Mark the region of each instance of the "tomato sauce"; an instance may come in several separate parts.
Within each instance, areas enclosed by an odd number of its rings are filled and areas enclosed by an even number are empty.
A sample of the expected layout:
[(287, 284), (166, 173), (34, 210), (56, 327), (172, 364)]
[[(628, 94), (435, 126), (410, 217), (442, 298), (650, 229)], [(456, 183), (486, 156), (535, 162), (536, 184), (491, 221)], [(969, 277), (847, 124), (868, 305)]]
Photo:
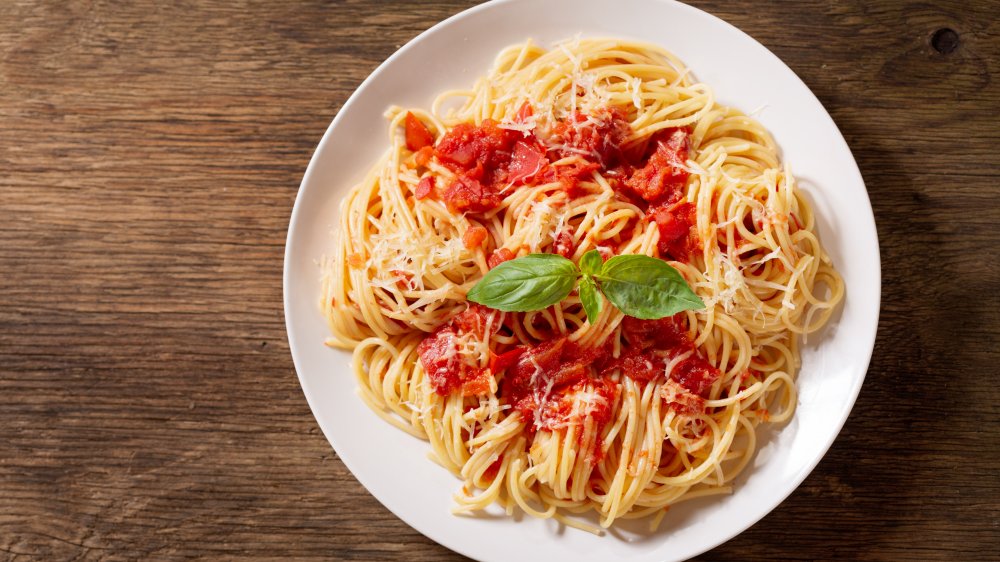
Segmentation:
[(566, 119), (559, 122), (553, 127), (550, 145), (556, 148), (552, 150), (557, 158), (578, 155), (598, 164), (600, 168), (610, 169), (624, 162), (623, 146), (633, 131), (626, 117), (624, 109), (617, 107), (599, 109), (589, 115), (575, 111)]
[(470, 303), (469, 307), (464, 311), (455, 316), (452, 320), (452, 325), (456, 327), (461, 333), (473, 333), (478, 340), (483, 341), (488, 336), (487, 331), (488, 327), (495, 329), (495, 326), (490, 326), (491, 322), (491, 315), (495, 316), (498, 313), (484, 306), (473, 303)]
[[(415, 191), (416, 200), (431, 197), (442, 200), (453, 213), (482, 213), (497, 207), (511, 188), (558, 181), (571, 199), (583, 195), (579, 185), (597, 171), (602, 172), (620, 197), (647, 210), (647, 219), (656, 224), (660, 232), (659, 250), (664, 258), (686, 261), (701, 247), (696, 233), (693, 205), (682, 203), (689, 174), (685, 164), (690, 152), (690, 131), (685, 128), (672, 128), (657, 133), (648, 145), (629, 148), (628, 142), (633, 133), (624, 107), (608, 107), (587, 114), (575, 111), (554, 125), (543, 143), (533, 128), (524, 132), (504, 127), (494, 120), (486, 119), (480, 124), (464, 123), (457, 125), (432, 144), (434, 138), (421, 122), (408, 113), (406, 121), (407, 146), (417, 151), (416, 164), (426, 167), (432, 154), (457, 176), (447, 186), (436, 186), (430, 176), (422, 178)], [(534, 114), (527, 101), (517, 111), (513, 123), (527, 124)], [(552, 163), (571, 157), (557, 166)]]
[(504, 458), (501, 454), (494, 462), (489, 465), (483, 473), (483, 477), (488, 480), (494, 480), (499, 472), (499, 471), (502, 466)]
[(449, 323), (439, 328), (432, 334), (424, 338), (418, 346), (418, 356), (435, 392), (441, 395), (447, 395), (456, 390), (461, 390), (463, 395), (477, 395), (489, 391), (492, 374), (489, 368), (482, 368), (466, 363), (458, 352), (459, 338), (470, 334), (479, 341), (486, 341), (497, 328), (499, 322), (491, 318), (500, 313), (476, 304), (470, 304), (469, 308), (455, 316)]
[(466, 368), (462, 363), (457, 353), (457, 335), (451, 325), (446, 325), (421, 341), (418, 347), (418, 355), (422, 365), (434, 389), (438, 394), (445, 395), (460, 387), (462, 382), (462, 375)]
[(435, 149), (435, 156), (455, 172), (464, 173), (479, 178), (487, 171), (492, 171), (509, 161), (515, 144), (521, 135), (517, 132), (499, 127), (496, 121), (486, 119), (478, 126), (468, 123), (461, 123), (446, 133), (439, 141)]
[(601, 166), (597, 163), (585, 161), (583, 162), (577, 161), (567, 165), (563, 165), (549, 168), (543, 176), (543, 180), (547, 182), (559, 182), (570, 198), (575, 198), (584, 194), (579, 187), (580, 182), (591, 177), (594, 171), (600, 170)]
[(466, 211), (477, 212), (485, 212), (497, 206), (502, 201), (502, 196), (494, 190), (473, 177), (468, 175), (460, 175), (444, 192), (443, 199), (447, 205), (448, 209), (454, 213), (458, 213)]
[(554, 246), (553, 248), (556, 254), (558, 254), (568, 259), (572, 258), (572, 257), (575, 252), (575, 245), (572, 234), (572, 230), (568, 228), (565, 228), (556, 235)]
[(519, 412), (532, 430), (550, 430), (581, 422), (588, 417), (600, 425), (610, 421), (620, 387), (612, 376), (616, 371), (641, 383), (646, 383), (664, 375), (668, 363), (684, 354), (686, 358), (674, 364), (664, 386), (663, 396), (668, 406), (685, 413), (702, 412), (704, 400), (721, 373), (698, 353), (685, 327), (683, 315), (656, 320), (641, 320), (625, 316), (621, 326), (624, 340), (620, 356), (613, 359), (610, 344), (595, 348), (583, 347), (562, 337), (519, 348), (505, 354), (491, 357), (491, 366), (504, 367), (506, 371), (501, 387), (501, 396)]
[(623, 181), (624, 186), (650, 204), (674, 203), (682, 198), (689, 175), (685, 164), (689, 154), (689, 134), (686, 129), (674, 128), (659, 133), (654, 145), (655, 149), (642, 167), (637, 169)]
[[(632, 131), (623, 108), (606, 108), (588, 115), (578, 112), (555, 124), (544, 144), (532, 130), (525, 132), (509, 129), (490, 119), (479, 124), (460, 124), (436, 140), (417, 118), (406, 117), (407, 147), (417, 152), (417, 165), (427, 167), (432, 156), (456, 175), (448, 185), (437, 185), (430, 174), (420, 180), (414, 194), (417, 199), (432, 197), (444, 202), (452, 212), (485, 212), (498, 206), (510, 188), (558, 181), (570, 197), (580, 196), (579, 184), (600, 170), (621, 198), (643, 208), (647, 220), (656, 224), (660, 237), (658, 248), (662, 257), (686, 262), (701, 246), (696, 231), (696, 206), (683, 200), (689, 175), (685, 163), (689, 156), (689, 130), (680, 127), (658, 133), (647, 146), (627, 148)], [(532, 346), (520, 346), (500, 352), (490, 351), (487, 368), (466, 364), (457, 352), (458, 339), (470, 334), (484, 342), (498, 326), (489, 325), (488, 309), (474, 305), (428, 337), (418, 347), (419, 357), (436, 392), (446, 394), (460, 390), (465, 395), (486, 393), (495, 375), (502, 374), (501, 397), (526, 418), (532, 430), (562, 427), (588, 417), (601, 424), (609, 422), (620, 387), (613, 377), (616, 372), (645, 384), (665, 375), (667, 365), (672, 367), (662, 393), (667, 404), (683, 412), (696, 412), (720, 373), (698, 353), (686, 329), (686, 320), (681, 315), (657, 320), (624, 319), (621, 325), (623, 344), (618, 357), (612, 357), (610, 344), (597, 348), (585, 348), (560, 336)], [(576, 251), (571, 229), (558, 231), (551, 251), (569, 258)], [(471, 227), (462, 235), (466, 248), (482, 248), (489, 235), (483, 227)], [(490, 254), (486, 261), (491, 269), (516, 257), (513, 250), (501, 247)], [(515, 117), (515, 123), (528, 123), (534, 114), (530, 104), (523, 104)], [(685, 359), (672, 361), (683, 354)]]
[(671, 378), (691, 393), (704, 398), (714, 383), (720, 376), (720, 371), (706, 361), (701, 355), (696, 352), (675, 366), (671, 373)]
[(721, 373), (698, 352), (686, 331), (682, 315), (654, 320), (642, 320), (626, 316), (620, 326), (624, 340), (621, 355), (600, 365), (601, 372), (607, 374), (617, 369), (625, 376), (642, 383), (646, 383), (664, 375), (667, 365), (676, 357), (687, 354), (686, 358), (674, 364), (665, 383), (663, 393), (667, 405), (681, 412), (690, 414), (702, 412), (704, 399)]
[[(438, 193), (433, 185), (419, 184), (417, 199), (433, 196), (443, 201), (452, 212), (485, 212), (499, 205), (505, 192), (512, 187), (558, 181), (572, 197), (579, 196), (578, 183), (590, 177), (595, 170), (605, 170), (624, 161), (622, 145), (632, 132), (622, 108), (601, 109), (591, 115), (575, 112), (555, 125), (545, 145), (536, 136), (534, 131), (522, 132), (502, 127), (498, 122), (488, 119), (477, 125), (466, 123), (459, 124), (438, 139), (432, 154), (456, 175), (455, 180)], [(409, 113), (405, 122), (407, 147), (415, 151), (418, 166), (427, 167), (430, 158), (427, 141), (434, 138), (422, 123)], [(529, 103), (524, 103), (515, 115), (515, 123), (526, 123), (534, 113)], [(553, 161), (572, 155), (583, 157), (565, 165), (552, 166)]]
[(648, 381), (664, 371), (667, 363), (670, 359), (687, 352), (691, 352), (688, 357), (674, 366), (670, 374), (670, 379), (677, 382), (686, 390), (696, 395), (704, 397), (713, 384), (720, 377), (720, 372), (708, 362), (696, 349), (684, 326), (683, 314), (679, 314), (674, 316), (655, 320), (642, 320), (627, 316), (623, 319), (621, 327), (623, 336), (628, 346), (620, 359), (625, 358), (624, 364), (620, 366), (624, 374), (642, 382)]
[(664, 204), (650, 209), (647, 214), (657, 226), (660, 236), (658, 243), (658, 249), (662, 257), (684, 262), (688, 262), (692, 254), (701, 250), (701, 241), (697, 234), (696, 227), (697, 214), (695, 204), (682, 201), (671, 204)]
[(561, 336), (532, 346), (517, 346), (498, 354), (491, 349), (487, 368), (466, 364), (458, 353), (457, 339), (468, 334), (484, 342), (500, 327), (491, 310), (475, 304), (423, 340), (418, 347), (419, 358), (435, 391), (443, 396), (459, 390), (464, 396), (485, 394), (489, 389), (494, 376), (503, 374), (500, 390), (500, 397), (521, 414), (531, 431), (558, 429), (590, 419), (600, 428), (611, 420), (621, 386), (613, 376), (615, 372), (644, 384), (664, 376), (667, 365), (681, 355), (687, 356), (673, 365), (667, 380), (663, 381), (662, 396), (667, 406), (681, 413), (693, 414), (703, 411), (705, 398), (721, 374), (697, 350), (687, 332), (682, 314), (653, 321), (625, 317), (620, 325), (623, 341), (619, 358), (612, 357), (610, 343), (597, 347), (584, 347)]
[(609, 417), (617, 386), (609, 381), (598, 376), (588, 365), (608, 354), (607, 348), (583, 348), (563, 337), (544, 342), (525, 350), (513, 365), (509, 368), (503, 382), (502, 393), (525, 420), (537, 420), (536, 429), (554, 429), (570, 422), (575, 397), (587, 387), (593, 387), (593, 394), (587, 408), (603, 417)]
[(452, 212), (483, 212), (494, 208), (503, 199), (494, 185), (500, 181), (498, 171), (509, 164), (519, 133), (498, 127), (498, 122), (486, 120), (479, 126), (467, 123), (459, 124), (440, 138), (434, 149), (434, 154), (441, 163), (453, 171), (457, 177), (443, 192), (441, 198)]

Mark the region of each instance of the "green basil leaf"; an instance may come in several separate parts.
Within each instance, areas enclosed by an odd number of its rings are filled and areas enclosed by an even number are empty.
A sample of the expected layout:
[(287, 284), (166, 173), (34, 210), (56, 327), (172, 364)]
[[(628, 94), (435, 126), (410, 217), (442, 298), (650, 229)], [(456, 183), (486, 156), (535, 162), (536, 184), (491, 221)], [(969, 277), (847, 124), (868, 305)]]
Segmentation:
[(487, 273), (467, 294), (468, 300), (502, 311), (520, 312), (544, 309), (564, 299), (572, 290), (579, 275), (577, 267), (571, 260), (555, 254), (530, 254), (526, 256), (502, 263)]
[(600, 273), (602, 267), (604, 262), (599, 250), (590, 250), (583, 255), (579, 262), (579, 266), (584, 275), (594, 275)]
[(602, 306), (602, 297), (593, 278), (585, 274), (579, 283), (579, 295), (588, 320), (591, 324), (595, 323), (600, 313)]
[(656, 319), (670, 316), (685, 310), (695, 310), (704, 308), (704, 304), (688, 285), (677, 270), (662, 260), (643, 255), (621, 255), (613, 257), (604, 263), (600, 274), (594, 276), (600, 281), (601, 289), (606, 297), (625, 314), (640, 319)]

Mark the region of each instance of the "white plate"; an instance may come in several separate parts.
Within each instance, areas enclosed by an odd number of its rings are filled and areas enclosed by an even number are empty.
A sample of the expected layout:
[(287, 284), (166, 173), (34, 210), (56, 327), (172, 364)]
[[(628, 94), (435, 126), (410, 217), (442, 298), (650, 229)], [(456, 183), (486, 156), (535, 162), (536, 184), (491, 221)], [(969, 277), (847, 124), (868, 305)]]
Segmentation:
[[(876, 333), (881, 283), (877, 235), (865, 186), (847, 145), (819, 101), (789, 68), (755, 40), (719, 19), (688, 6), (665, 0), (554, 0), (550, 1), (501, 0), (476, 7), (438, 24), (403, 47), (376, 70), (350, 98), (324, 135), (304, 175), (289, 225), (284, 268), (284, 307), (290, 347), (304, 393), (322, 430), (345, 464), (371, 493), (408, 524), (440, 544), (476, 559), (491, 560), (657, 561), (686, 559), (724, 542), (763, 517), (798, 486), (829, 448), (851, 410), (867, 369)], [(437, 93), (449, 88), (464, 88), (485, 73), (501, 48), (531, 38), (545, 45), (577, 34), (637, 39), (656, 43), (676, 53), (692, 70), (696, 78), (713, 88), (720, 102), (748, 112), (764, 106), (759, 120), (772, 132), (818, 214), (820, 236), (848, 288), (842, 311), (824, 332), (804, 346), (798, 411), (788, 425), (765, 432), (754, 465), (738, 479), (734, 495), (683, 502), (669, 512), (657, 534), (641, 533), (641, 526), (627, 525), (602, 538), (531, 517), (456, 517), (449, 510), (460, 481), (426, 458), (429, 446), (382, 421), (357, 398), (348, 354), (323, 347), (327, 329), (318, 308), (319, 272), (315, 260), (330, 250), (340, 201), (388, 145), (382, 112), (390, 105), (428, 107)]]

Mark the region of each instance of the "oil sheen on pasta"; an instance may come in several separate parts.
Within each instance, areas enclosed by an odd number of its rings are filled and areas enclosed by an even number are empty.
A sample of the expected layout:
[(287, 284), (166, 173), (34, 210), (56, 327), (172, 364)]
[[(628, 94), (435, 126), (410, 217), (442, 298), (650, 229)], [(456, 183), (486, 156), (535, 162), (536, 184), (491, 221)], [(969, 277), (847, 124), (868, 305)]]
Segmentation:
[[(647, 517), (654, 528), (670, 506), (692, 497), (731, 492), (731, 483), (753, 457), (757, 425), (788, 420), (795, 411), (799, 337), (821, 328), (843, 296), (843, 285), (816, 237), (814, 216), (767, 131), (739, 110), (717, 105), (708, 86), (694, 82), (681, 62), (659, 47), (625, 41), (576, 39), (545, 49), (530, 42), (501, 51), (492, 70), (469, 90), (444, 92), (430, 110), (392, 108), (387, 112), (389, 149), (344, 201), (336, 250), (325, 260), (322, 304), (332, 332), (328, 345), (351, 349), (361, 398), (385, 420), (430, 443), (434, 459), (465, 482), (455, 496), (456, 511), (476, 511), (493, 504), (587, 528), (568, 514), (595, 511), (603, 528), (620, 518)], [(669, 260), (704, 301), (707, 308), (655, 321), (625, 317), (606, 301), (597, 322), (589, 323), (576, 294), (542, 312), (504, 313), (468, 303), (463, 296), (492, 266), (529, 253), (559, 253), (575, 261), (595, 247), (604, 255), (643, 254)]]

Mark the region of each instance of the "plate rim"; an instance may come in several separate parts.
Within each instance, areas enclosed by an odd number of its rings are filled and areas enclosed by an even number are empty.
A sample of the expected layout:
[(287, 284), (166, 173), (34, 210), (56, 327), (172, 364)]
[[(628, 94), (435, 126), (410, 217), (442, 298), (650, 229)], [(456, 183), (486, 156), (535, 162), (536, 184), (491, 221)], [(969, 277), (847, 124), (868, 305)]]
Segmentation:
[[(419, 522), (400, 514), (397, 509), (370, 488), (358, 474), (355, 463), (339, 453), (336, 443), (337, 439), (323, 427), (316, 415), (318, 399), (311, 396), (297, 353), (291, 313), (293, 296), (289, 290), (292, 282), (291, 260), (296, 241), (295, 226), (301, 213), (302, 194), (315, 172), (319, 158), (338, 125), (358, 101), (369, 83), (423, 38), (457, 21), (506, 4), (529, 3), (533, 0), (491, 0), (454, 14), (438, 22), (412, 38), (383, 61), (358, 85), (334, 116), (313, 152), (298, 188), (290, 216), (286, 235), (282, 275), (283, 311), (286, 333), (296, 375), (311, 412), (328, 442), (355, 479), (384, 507), (410, 527), (441, 546), (476, 560), (478, 554), (459, 545), (444, 542), (436, 537)], [(678, 9), (696, 12), (696, 17), (706, 17), (759, 46), (768, 57), (789, 71), (807, 93), (836, 133), (838, 143), (845, 149), (853, 164), (847, 172), (855, 177), (864, 190), (864, 220), (870, 224), (874, 239), (874, 300), (875, 312), (861, 374), (854, 379), (845, 410), (839, 418), (836, 428), (820, 449), (821, 453), (810, 459), (794, 477), (788, 480), (792, 485), (784, 484), (782, 491), (763, 503), (767, 506), (758, 516), (749, 518), (741, 524), (734, 525), (714, 539), (698, 545), (688, 556), (697, 556), (729, 541), (769, 515), (797, 489), (825, 457), (841, 432), (852, 412), (870, 367), (876, 341), (881, 309), (882, 277), (880, 244), (869, 192), (853, 152), (833, 118), (815, 94), (796, 72), (762, 43), (736, 26), (705, 10), (674, 0), (644, 0), (672, 5)]]

